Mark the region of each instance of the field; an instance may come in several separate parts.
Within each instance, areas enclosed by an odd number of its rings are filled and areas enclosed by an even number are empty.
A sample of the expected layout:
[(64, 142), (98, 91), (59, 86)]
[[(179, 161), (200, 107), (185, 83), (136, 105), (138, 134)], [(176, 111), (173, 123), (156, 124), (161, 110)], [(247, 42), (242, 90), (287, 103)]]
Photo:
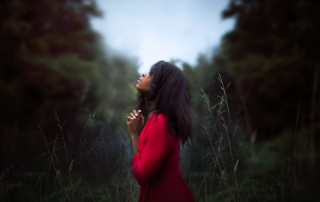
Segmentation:
[[(201, 132), (203, 140), (186, 148), (181, 148), (180, 159), (180, 169), (193, 194), (195, 201), (302, 201), (312, 201), (317, 188), (307, 179), (311, 174), (308, 159), (301, 155), (297, 156), (296, 151), (303, 149), (303, 131), (287, 131), (278, 138), (262, 142), (256, 142), (256, 131), (249, 135), (242, 133), (240, 127), (231, 123), (226, 91), (221, 77), (219, 76), (223, 93), (220, 97), (220, 102), (212, 106), (206, 93), (202, 90), (203, 103), (208, 111), (208, 117), (204, 117), (205, 123)], [(44, 140), (38, 144), (44, 144), (47, 149), (37, 160), (43, 160), (44, 164), (41, 171), (26, 170), (22, 165), (18, 170), (8, 166), (1, 174), (1, 190), (0, 197), (1, 201), (37, 201), (41, 202), (54, 201), (138, 201), (140, 188), (134, 178), (131, 165), (132, 151), (129, 135), (123, 129), (114, 134), (118, 137), (116, 142), (108, 142), (105, 137), (106, 129), (102, 126), (92, 145), (86, 143), (87, 138), (92, 135), (95, 122), (95, 114), (90, 114), (87, 123), (79, 134), (80, 136), (77, 148), (71, 151), (67, 148), (63, 130), (63, 125), (55, 113), (58, 131), (55, 138), (49, 142), (44, 131), (39, 127), (38, 132)], [(297, 124), (299, 119), (299, 109), (297, 109)], [(111, 145), (117, 149), (110, 150)], [(319, 178), (313, 181), (319, 182)]]

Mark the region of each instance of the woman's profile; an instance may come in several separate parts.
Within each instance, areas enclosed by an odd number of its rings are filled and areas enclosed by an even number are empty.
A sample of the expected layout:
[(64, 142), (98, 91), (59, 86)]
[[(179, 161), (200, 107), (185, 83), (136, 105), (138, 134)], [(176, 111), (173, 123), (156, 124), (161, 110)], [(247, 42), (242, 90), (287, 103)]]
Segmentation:
[(190, 99), (187, 79), (184, 74), (179, 68), (172, 64), (164, 61), (159, 61), (153, 65), (148, 73), (142, 75), (137, 82), (136, 87), (138, 91), (138, 110), (133, 110), (127, 118), (127, 123), (132, 140), (133, 149), (134, 153), (132, 163), (135, 179), (141, 187), (140, 191), (139, 202), (152, 201), (163, 201), (167, 202), (176, 201), (194, 201), (192, 194), (179, 169), (179, 164), (180, 142), (184, 147), (191, 139), (191, 116)]

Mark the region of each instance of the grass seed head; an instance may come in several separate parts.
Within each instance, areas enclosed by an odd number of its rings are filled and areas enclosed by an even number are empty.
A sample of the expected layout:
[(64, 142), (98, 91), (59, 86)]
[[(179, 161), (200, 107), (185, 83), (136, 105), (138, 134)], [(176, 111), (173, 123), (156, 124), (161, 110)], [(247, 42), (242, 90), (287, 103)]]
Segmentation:
[(223, 178), (225, 173), (225, 170), (223, 170), (221, 174), (221, 178)]
[(72, 161), (69, 168), (69, 174), (71, 171), (73, 166), (74, 160), (72, 160)]
[(238, 166), (239, 160), (239, 158), (236, 162), (234, 169), (234, 174), (236, 171)]
[(56, 178), (58, 178), (60, 174), (60, 170), (56, 171)]

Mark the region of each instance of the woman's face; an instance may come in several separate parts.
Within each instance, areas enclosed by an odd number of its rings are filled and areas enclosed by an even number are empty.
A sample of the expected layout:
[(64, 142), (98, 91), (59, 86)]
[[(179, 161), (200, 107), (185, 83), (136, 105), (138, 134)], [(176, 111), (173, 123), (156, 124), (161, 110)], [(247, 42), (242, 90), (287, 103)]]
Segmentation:
[(136, 89), (141, 92), (141, 93), (145, 98), (149, 98), (150, 97), (152, 93), (150, 87), (150, 83), (152, 79), (152, 76), (149, 75), (149, 71), (148, 73), (144, 73), (141, 75), (143, 76), (138, 79), (140, 80), (137, 80)]

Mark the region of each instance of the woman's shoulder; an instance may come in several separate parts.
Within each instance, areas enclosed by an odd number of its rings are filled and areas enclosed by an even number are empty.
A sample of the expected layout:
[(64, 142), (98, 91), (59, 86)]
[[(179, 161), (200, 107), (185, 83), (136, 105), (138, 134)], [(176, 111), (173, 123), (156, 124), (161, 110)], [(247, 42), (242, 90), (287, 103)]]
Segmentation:
[(155, 116), (156, 120), (155, 118), (155, 121), (165, 122), (168, 118), (168, 115), (163, 113), (160, 114), (156, 113)]
[(170, 137), (170, 138), (174, 136), (172, 136), (170, 131), (166, 125), (166, 120), (168, 119), (168, 115), (164, 114), (153, 114), (151, 118), (147, 121), (149, 122), (147, 126), (146, 133), (150, 134), (154, 134), (155, 133)]
[(168, 115), (162, 113), (160, 114), (156, 113), (152, 115), (149, 120), (150, 122), (150, 124), (161, 125), (165, 125), (166, 121), (168, 117)]

